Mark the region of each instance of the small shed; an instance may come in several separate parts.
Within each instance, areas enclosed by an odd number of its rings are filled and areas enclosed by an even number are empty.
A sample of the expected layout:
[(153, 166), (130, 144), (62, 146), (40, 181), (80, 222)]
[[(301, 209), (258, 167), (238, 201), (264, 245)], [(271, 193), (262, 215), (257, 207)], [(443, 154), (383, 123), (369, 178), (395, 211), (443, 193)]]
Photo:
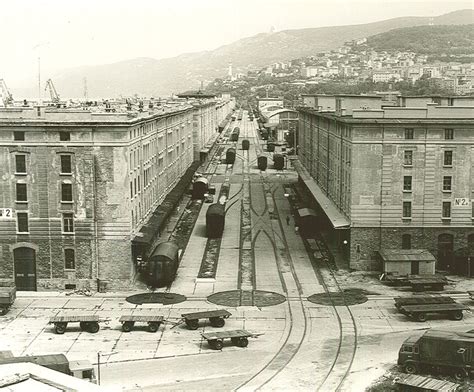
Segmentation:
[(422, 249), (388, 249), (379, 251), (379, 254), (381, 258), (383, 273), (393, 273), (403, 275), (407, 275), (412, 274), (416, 275), (421, 274), (426, 275), (435, 274), (435, 269), (436, 259), (428, 250)]

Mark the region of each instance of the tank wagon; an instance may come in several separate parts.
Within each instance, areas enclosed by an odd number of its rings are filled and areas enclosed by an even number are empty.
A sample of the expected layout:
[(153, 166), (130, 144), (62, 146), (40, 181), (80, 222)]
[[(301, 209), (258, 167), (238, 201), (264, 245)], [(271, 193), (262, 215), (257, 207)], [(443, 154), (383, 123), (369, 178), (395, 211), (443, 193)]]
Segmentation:
[(258, 164), (258, 169), (262, 171), (265, 171), (267, 167), (267, 157), (263, 155), (259, 155), (257, 160)]
[(210, 205), (207, 211), (206, 216), (206, 232), (208, 238), (216, 238), (221, 237), (224, 229), (225, 223), (225, 206), (219, 203), (215, 203)]
[(249, 150), (250, 144), (249, 140), (245, 139), (243, 140), (242, 141), (242, 150)]
[(236, 153), (235, 148), (229, 148), (226, 152), (226, 163), (229, 164), (234, 164), (235, 160), (235, 157)]
[(284, 166), (284, 156), (280, 154), (274, 154), (273, 157), (274, 169), (279, 170), (283, 170)]
[(192, 197), (194, 199), (203, 199), (205, 194), (208, 192), (209, 184), (208, 180), (204, 177), (200, 177), (195, 180), (193, 184)]
[(178, 246), (173, 242), (163, 242), (158, 244), (149, 258), (148, 257), (146, 268), (146, 280), (149, 285), (153, 287), (163, 287), (169, 285), (174, 280), (178, 266), (179, 261), (178, 258)]

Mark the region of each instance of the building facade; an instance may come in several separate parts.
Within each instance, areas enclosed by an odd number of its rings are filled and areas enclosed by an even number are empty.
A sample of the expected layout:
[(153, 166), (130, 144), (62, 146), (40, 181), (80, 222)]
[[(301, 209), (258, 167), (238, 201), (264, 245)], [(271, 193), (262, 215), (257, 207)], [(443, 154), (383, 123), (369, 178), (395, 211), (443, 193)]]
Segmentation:
[[(193, 124), (202, 112), (187, 103), (167, 109), (154, 109), (148, 112), (113, 113), (51, 109), (42, 107), (4, 109), (0, 111), (0, 247), (0, 281), (15, 280), (18, 289), (29, 290), (74, 288), (97, 288), (103, 281), (110, 289), (131, 287), (136, 273), (132, 260), (131, 239), (147, 221), (195, 159), (194, 129)], [(204, 120), (205, 125), (210, 127), (214, 121)]]
[(360, 269), (380, 270), (377, 252), (384, 249), (428, 249), (437, 259), (437, 268), (466, 274), (471, 256), (474, 261), (474, 211), (472, 202), (474, 197), (474, 107), (437, 106), (433, 104), (420, 108), (397, 107), (381, 109), (350, 109), (350, 115), (337, 103), (338, 110), (332, 113), (323, 113), (310, 109), (300, 109), (299, 142), (299, 161), (295, 164), (300, 175), (311, 181), (314, 197), (335, 228), (340, 228), (345, 233), (337, 237), (348, 242), (339, 244), (347, 257), (351, 268)]

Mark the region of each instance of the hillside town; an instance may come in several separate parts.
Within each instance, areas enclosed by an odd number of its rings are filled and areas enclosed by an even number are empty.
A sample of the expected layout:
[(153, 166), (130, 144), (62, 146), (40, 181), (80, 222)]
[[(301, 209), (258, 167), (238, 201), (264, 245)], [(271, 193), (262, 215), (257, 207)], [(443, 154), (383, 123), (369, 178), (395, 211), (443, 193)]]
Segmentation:
[[(249, 86), (252, 92), (262, 88), (270, 89), (279, 84), (299, 88), (315, 88), (326, 83), (339, 82), (349, 86), (354, 86), (367, 82), (372, 83), (374, 88), (381, 85), (395, 86), (400, 82), (405, 82), (409, 85), (414, 85), (417, 81), (424, 80), (432, 87), (432, 91), (446, 94), (467, 95), (474, 93), (474, 62), (451, 62), (431, 61), (430, 56), (409, 51), (376, 51), (367, 46), (367, 38), (345, 42), (345, 45), (335, 50), (320, 53), (308, 57), (282, 62), (273, 63), (257, 71), (249, 71), (245, 74), (233, 71), (231, 64), (227, 76), (223, 82), (223, 90)], [(259, 79), (273, 78), (273, 83), (259, 83)]]

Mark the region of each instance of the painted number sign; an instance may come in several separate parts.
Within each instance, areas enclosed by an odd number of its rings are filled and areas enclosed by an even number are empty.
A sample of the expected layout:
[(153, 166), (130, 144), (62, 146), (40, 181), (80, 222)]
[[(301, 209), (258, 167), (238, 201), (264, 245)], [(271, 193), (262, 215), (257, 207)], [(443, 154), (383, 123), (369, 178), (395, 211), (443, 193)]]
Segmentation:
[(454, 206), (457, 207), (468, 207), (471, 205), (470, 202), (469, 198), (455, 198), (454, 201)]
[(13, 217), (13, 210), (10, 208), (0, 208), (0, 219), (9, 219)]

